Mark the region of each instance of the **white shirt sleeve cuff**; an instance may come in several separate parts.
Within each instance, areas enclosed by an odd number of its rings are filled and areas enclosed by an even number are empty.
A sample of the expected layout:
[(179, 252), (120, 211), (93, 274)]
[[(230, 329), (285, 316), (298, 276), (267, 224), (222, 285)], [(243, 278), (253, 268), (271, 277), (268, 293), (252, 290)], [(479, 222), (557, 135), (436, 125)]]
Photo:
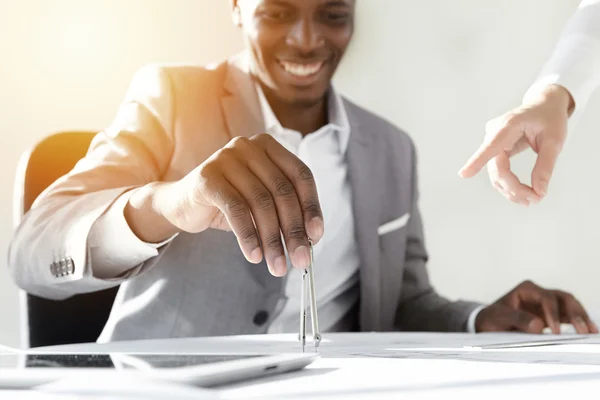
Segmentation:
[(472, 333), (476, 333), (476, 331), (475, 322), (478, 315), (486, 306), (485, 305), (481, 305), (471, 312), (471, 313), (468, 318), (467, 323), (467, 332)]
[(160, 243), (148, 243), (139, 239), (131, 229), (124, 216), (124, 210), (130, 198), (137, 189), (125, 193), (118, 198), (105, 213), (96, 220), (90, 231), (88, 245), (90, 250), (91, 266), (94, 276), (106, 279), (114, 278), (120, 276), (127, 271), (134, 268), (149, 259), (158, 255), (158, 249), (173, 240), (177, 234)]
[(586, 106), (589, 99), (600, 83), (600, 40), (579, 34), (570, 34), (561, 39), (553, 55), (547, 62), (535, 83), (529, 88), (524, 97), (526, 98), (543, 88), (552, 84), (560, 85), (569, 91), (575, 103), (575, 109), (569, 121), (571, 127), (575, 125)]

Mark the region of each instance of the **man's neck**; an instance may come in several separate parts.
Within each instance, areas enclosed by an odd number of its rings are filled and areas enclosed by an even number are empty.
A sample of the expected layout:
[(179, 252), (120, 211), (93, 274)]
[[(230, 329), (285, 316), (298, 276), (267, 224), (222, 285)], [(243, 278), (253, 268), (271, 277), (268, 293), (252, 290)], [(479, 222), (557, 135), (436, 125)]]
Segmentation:
[(322, 99), (318, 102), (304, 107), (281, 102), (265, 93), (265, 96), (270, 105), (273, 112), (282, 126), (285, 128), (299, 132), (304, 136), (316, 131), (320, 128), (328, 123), (328, 114), (326, 97)]

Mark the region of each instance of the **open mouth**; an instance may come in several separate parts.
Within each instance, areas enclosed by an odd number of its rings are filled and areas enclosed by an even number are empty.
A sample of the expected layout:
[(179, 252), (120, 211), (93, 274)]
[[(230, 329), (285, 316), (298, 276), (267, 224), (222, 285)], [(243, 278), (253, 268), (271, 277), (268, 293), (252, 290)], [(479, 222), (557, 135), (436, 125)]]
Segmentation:
[(295, 77), (300, 78), (306, 78), (314, 76), (318, 74), (322, 69), (326, 62), (322, 61), (305, 64), (291, 62), (287, 61), (279, 60), (278, 61), (280, 65), (286, 72)]

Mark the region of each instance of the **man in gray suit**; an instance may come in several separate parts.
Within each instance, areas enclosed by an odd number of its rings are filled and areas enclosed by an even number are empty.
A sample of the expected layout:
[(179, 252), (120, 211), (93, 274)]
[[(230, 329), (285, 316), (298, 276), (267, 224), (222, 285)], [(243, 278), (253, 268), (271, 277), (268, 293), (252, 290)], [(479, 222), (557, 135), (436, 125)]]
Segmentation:
[(111, 315), (99, 341), (297, 331), (300, 270), (309, 263), (309, 237), (315, 244), (315, 269), (320, 320), (324, 331), (376, 331), (409, 330), (463, 331), (515, 330), (540, 333), (547, 325), (556, 331), (560, 322), (572, 322), (579, 332), (597, 331), (581, 305), (571, 295), (524, 283), (489, 307), (462, 301), (451, 302), (437, 294), (429, 283), (421, 220), (418, 207), (415, 149), (409, 137), (389, 123), (339, 96), (330, 81), (353, 35), (355, 0), (233, 0), (233, 18), (243, 33), (247, 49), (241, 54), (213, 67), (148, 65), (137, 74), (113, 124), (95, 137), (87, 156), (39, 197), (18, 228), (10, 249), (9, 264), (16, 283), (33, 294), (54, 299), (121, 285)]

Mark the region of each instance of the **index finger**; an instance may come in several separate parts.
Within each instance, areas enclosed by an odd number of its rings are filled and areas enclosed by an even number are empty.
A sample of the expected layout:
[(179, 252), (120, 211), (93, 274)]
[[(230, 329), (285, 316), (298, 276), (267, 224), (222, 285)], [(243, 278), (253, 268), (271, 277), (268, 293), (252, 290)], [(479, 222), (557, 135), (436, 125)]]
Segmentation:
[(293, 186), (296, 191), (304, 219), (305, 227), (309, 237), (315, 244), (322, 238), (324, 231), (324, 225), (322, 213), (315, 180), (311, 170), (297, 157), (282, 146), (269, 135), (262, 134), (255, 136), (251, 139), (262, 147), (270, 160), (277, 165)]
[(551, 328), (552, 332), (556, 334), (560, 333), (559, 297), (555, 291), (548, 290), (541, 287), (530, 281), (526, 281), (519, 286), (518, 294), (520, 301), (521, 308), (538, 317), (542, 318), (547, 326)]
[(498, 155), (505, 150), (513, 147), (521, 135), (521, 132), (515, 127), (513, 123), (507, 122), (507, 117), (503, 116), (490, 121), (487, 129), (489, 138), (487, 138), (467, 162), (459, 171), (459, 175), (464, 178), (468, 178), (472, 177), (481, 171), (490, 160)]

